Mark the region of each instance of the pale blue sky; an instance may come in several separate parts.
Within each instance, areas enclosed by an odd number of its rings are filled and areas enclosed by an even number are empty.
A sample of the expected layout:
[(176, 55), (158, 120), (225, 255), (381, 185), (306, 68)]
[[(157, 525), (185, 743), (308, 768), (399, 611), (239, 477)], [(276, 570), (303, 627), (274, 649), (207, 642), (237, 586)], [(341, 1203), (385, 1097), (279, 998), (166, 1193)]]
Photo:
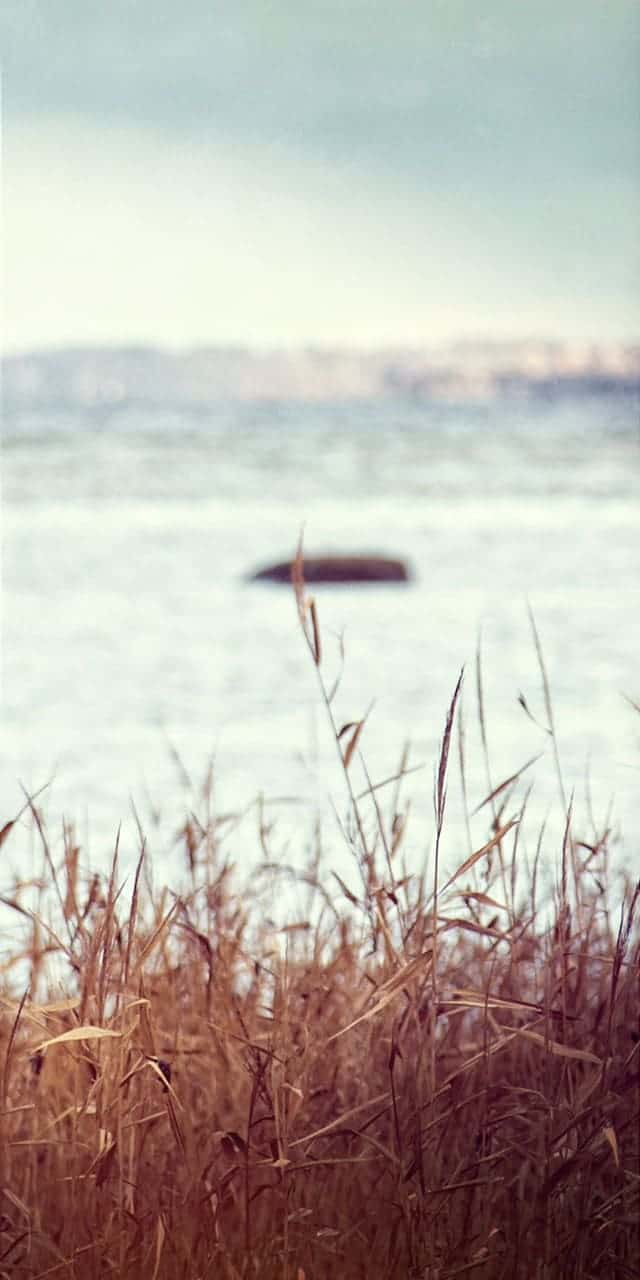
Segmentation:
[(640, 6), (630, 0), (568, 0), (521, 5), (511, 0), (439, 0), (292, 4), (289, 0), (218, 4), (198, 0), (4, 0), (0, 20), (3, 77), (5, 348), (92, 342), (385, 344), (437, 341), (454, 336), (617, 338), (640, 335)]

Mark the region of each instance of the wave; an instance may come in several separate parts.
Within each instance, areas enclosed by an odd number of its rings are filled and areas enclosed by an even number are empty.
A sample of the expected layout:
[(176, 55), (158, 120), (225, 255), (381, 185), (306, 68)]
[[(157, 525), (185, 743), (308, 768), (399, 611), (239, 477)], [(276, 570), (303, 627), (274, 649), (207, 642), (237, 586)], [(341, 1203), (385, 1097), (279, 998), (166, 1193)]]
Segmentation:
[(577, 344), (552, 341), (533, 341), (514, 343), (459, 343), (430, 348), (403, 348), (374, 351), (312, 348), (262, 351), (240, 348), (207, 347), (178, 352), (151, 347), (77, 348), (5, 356), (2, 363), (4, 409), (62, 405), (88, 407), (136, 403), (147, 407), (175, 405), (198, 407), (221, 401), (265, 402), (270, 401), (328, 402), (410, 397), (419, 400), (452, 402), (485, 401), (508, 397), (546, 397), (640, 393), (640, 343)]

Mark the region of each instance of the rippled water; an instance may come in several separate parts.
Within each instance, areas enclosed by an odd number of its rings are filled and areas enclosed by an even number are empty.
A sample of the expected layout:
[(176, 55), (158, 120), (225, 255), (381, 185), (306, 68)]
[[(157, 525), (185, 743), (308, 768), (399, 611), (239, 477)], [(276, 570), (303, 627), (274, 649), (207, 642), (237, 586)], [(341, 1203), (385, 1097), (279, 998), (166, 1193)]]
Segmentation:
[[(289, 590), (245, 581), (247, 570), (291, 554), (304, 523), (307, 550), (372, 550), (409, 557), (415, 576), (410, 585), (321, 588), (317, 594), (329, 684), (338, 666), (338, 635), (344, 631), (346, 662), (334, 709), (339, 723), (360, 718), (374, 702), (361, 744), (374, 782), (394, 772), (405, 740), (424, 769), (406, 780), (413, 807), (410, 852), (416, 864), (431, 842), (433, 770), (445, 714), (461, 666), (466, 665), (464, 700), (469, 801), (474, 807), (488, 791), (477, 726), (474, 656), (481, 631), (493, 785), (541, 750), (545, 756), (526, 776), (535, 783), (530, 805), (536, 821), (561, 811), (548, 735), (524, 713), (518, 694), (544, 727), (545, 711), (527, 611), (530, 602), (542, 640), (553, 696), (565, 792), (576, 791), (576, 821), (589, 833), (586, 778), (590, 776), (595, 824), (604, 822), (609, 803), (626, 836), (617, 849), (628, 866), (635, 855), (634, 807), (640, 775), (640, 720), (623, 695), (640, 701), (638, 666), (640, 509), (637, 405), (627, 396), (610, 396), (455, 407), (392, 401), (341, 405), (221, 405), (163, 412), (135, 406), (14, 410), (4, 424), (2, 804), (7, 817), (21, 805), (20, 786), (35, 789), (53, 777), (44, 804), (56, 833), (63, 813), (75, 818), (95, 860), (106, 857), (121, 818), (124, 849), (133, 850), (132, 797), (159, 853), (166, 854), (182, 803), (193, 803), (170, 752), (173, 745), (196, 786), (214, 755), (216, 801), (222, 811), (242, 809), (259, 793), (309, 802), (304, 808), (281, 803), (274, 847), (295, 859), (311, 840), (314, 805), (324, 813), (325, 842), (337, 861), (347, 858), (328, 797), (343, 811), (344, 789)], [(449, 859), (469, 851), (461, 813), (456, 754), (451, 761)], [(236, 859), (256, 856), (255, 822), (250, 816), (229, 840)], [(472, 824), (478, 843), (488, 828), (484, 812)]]

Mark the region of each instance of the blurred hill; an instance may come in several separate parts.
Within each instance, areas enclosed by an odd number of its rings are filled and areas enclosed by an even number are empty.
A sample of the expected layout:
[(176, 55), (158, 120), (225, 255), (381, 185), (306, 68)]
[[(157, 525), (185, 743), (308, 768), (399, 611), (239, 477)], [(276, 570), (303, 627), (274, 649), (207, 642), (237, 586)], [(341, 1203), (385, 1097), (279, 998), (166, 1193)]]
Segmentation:
[(42, 351), (6, 356), (2, 363), (4, 409), (64, 404), (85, 405), (138, 402), (147, 405), (187, 404), (196, 406), (223, 400), (260, 401), (324, 401), (410, 397), (447, 401), (489, 399), (507, 395), (542, 396), (640, 390), (640, 344), (611, 343), (600, 345), (536, 341), (512, 343), (462, 342), (441, 347), (371, 351), (314, 348), (258, 351), (246, 348), (207, 347), (178, 352), (154, 347), (80, 348)]

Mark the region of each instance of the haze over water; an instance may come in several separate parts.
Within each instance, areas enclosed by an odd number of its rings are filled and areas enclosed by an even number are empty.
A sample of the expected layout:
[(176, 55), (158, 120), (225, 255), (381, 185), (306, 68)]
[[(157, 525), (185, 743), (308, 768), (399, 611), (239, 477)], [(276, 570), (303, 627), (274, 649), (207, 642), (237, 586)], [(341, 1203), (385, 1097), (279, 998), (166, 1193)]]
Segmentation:
[[(191, 808), (210, 759), (215, 756), (216, 802), (222, 812), (241, 811), (259, 795), (280, 800), (275, 847), (294, 862), (303, 858), (319, 810), (333, 865), (344, 875), (351, 861), (331, 808), (344, 812), (344, 789), (289, 589), (247, 583), (250, 570), (292, 554), (303, 523), (308, 551), (380, 551), (407, 557), (415, 576), (408, 586), (325, 588), (316, 592), (329, 685), (339, 667), (338, 635), (344, 631), (345, 669), (336, 704), (338, 722), (358, 720), (375, 702), (361, 745), (374, 782), (395, 773), (405, 740), (411, 739), (411, 762), (425, 767), (406, 781), (413, 808), (408, 845), (415, 868), (432, 842), (432, 776), (451, 692), (464, 664), (469, 804), (473, 809), (489, 791), (478, 735), (474, 655), (481, 631), (493, 785), (542, 752), (508, 808), (517, 813), (526, 785), (533, 781), (529, 846), (550, 814), (548, 853), (555, 855), (563, 820), (527, 606), (535, 615), (549, 669), (567, 798), (575, 790), (576, 826), (591, 839), (614, 803), (612, 825), (627, 836), (615, 856), (632, 866), (638, 767), (638, 718), (623, 695), (638, 700), (638, 398), (629, 381), (604, 390), (554, 384), (536, 393), (527, 381), (505, 393), (462, 398), (466, 363), (456, 399), (414, 394), (322, 399), (317, 371), (312, 399), (208, 399), (176, 391), (175, 360), (156, 353), (93, 354), (14, 362), (4, 371), (8, 399), (4, 436), (4, 574), (3, 807), (8, 814), (21, 807), (17, 778), (33, 791), (55, 774), (45, 806), (58, 828), (62, 813), (79, 821), (95, 858), (106, 858), (122, 818), (126, 852), (135, 848), (132, 798), (168, 873), (178, 870), (167, 853), (185, 804)], [(456, 762), (452, 756), (447, 856), (460, 860), (467, 848)], [(242, 864), (258, 856), (255, 816), (233, 838), (229, 849)], [(487, 809), (472, 822), (476, 844), (482, 843), (490, 824)], [(238, 376), (238, 358), (217, 353), (216, 375), (230, 361), (227, 382)], [(186, 791), (169, 746), (177, 749), (195, 787)], [(288, 367), (299, 386), (309, 374), (309, 355)], [(122, 371), (134, 367), (136, 399)], [(114, 399), (114, 365), (122, 379)], [(354, 764), (356, 787), (367, 781)], [(522, 710), (520, 693), (537, 724)]]
[[(628, 840), (636, 830), (637, 719), (623, 694), (638, 701), (638, 347), (640, 329), (639, 8), (629, 0), (568, 0), (564, 4), (427, 0), (421, 5), (251, 0), (226, 11), (203, 0), (89, 6), (82, 0), (7, 0), (0, 13), (3, 103), (4, 304), (2, 800), (8, 815), (21, 806), (19, 780), (34, 789), (56, 772), (46, 803), (55, 824), (65, 812), (87, 826), (92, 856), (105, 857), (132, 795), (140, 811), (161, 810), (153, 845), (166, 852), (184, 795), (167, 744), (174, 743), (196, 781), (215, 750), (218, 803), (226, 810), (245, 807), (259, 791), (306, 802), (282, 808), (280, 828), (299, 853), (320, 805), (335, 849), (343, 850), (327, 796), (340, 808), (341, 784), (289, 593), (246, 584), (247, 570), (291, 553), (303, 522), (308, 550), (375, 550), (408, 556), (415, 578), (406, 589), (322, 591), (318, 602), (329, 671), (346, 627), (346, 667), (337, 706), (342, 720), (358, 719), (376, 699), (362, 744), (373, 777), (394, 771), (406, 736), (425, 771), (410, 778), (416, 866), (432, 838), (432, 772), (451, 691), (464, 663), (470, 805), (489, 789), (475, 728), (474, 665), (478, 633), (482, 636), (493, 784), (545, 748), (531, 799), (533, 831), (551, 808), (551, 827), (562, 824), (527, 613), (533, 608), (549, 666), (567, 795), (576, 787), (576, 813), (593, 835), (584, 786), (589, 761), (596, 828), (603, 824), (611, 795)], [(468, 844), (458, 794), (452, 782), (450, 857)], [(233, 850), (249, 858), (256, 837), (242, 827)], [(476, 843), (486, 836), (485, 810), (473, 821)]]

